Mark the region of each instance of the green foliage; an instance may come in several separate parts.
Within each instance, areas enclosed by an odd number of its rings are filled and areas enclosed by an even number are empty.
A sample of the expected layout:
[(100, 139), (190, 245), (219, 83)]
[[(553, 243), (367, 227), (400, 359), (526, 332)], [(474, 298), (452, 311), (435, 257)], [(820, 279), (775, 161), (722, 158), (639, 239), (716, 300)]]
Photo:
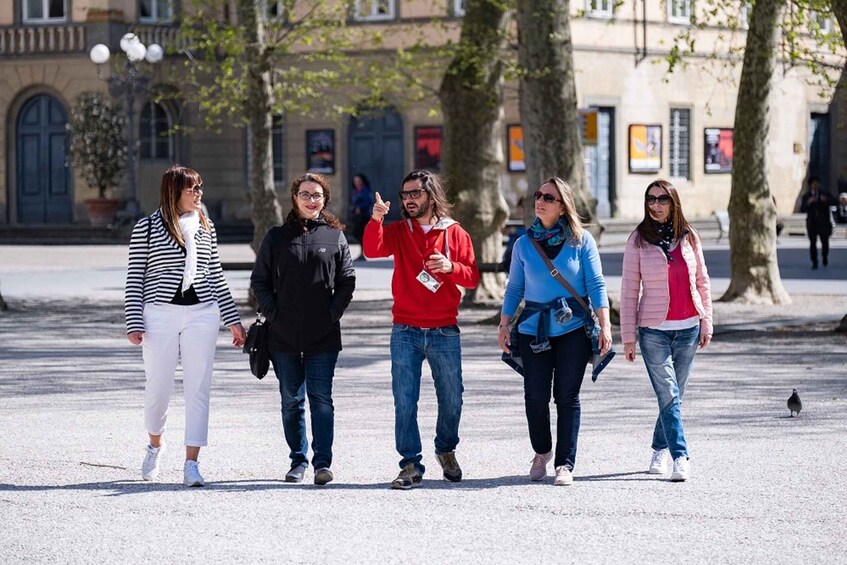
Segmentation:
[(66, 127), (70, 137), (70, 150), (72, 162), (82, 174), (89, 186), (98, 190), (99, 199), (106, 198), (114, 188), (125, 169), (127, 160), (126, 117), (120, 106), (114, 104), (99, 92), (86, 92), (79, 96), (70, 110), (70, 118)]

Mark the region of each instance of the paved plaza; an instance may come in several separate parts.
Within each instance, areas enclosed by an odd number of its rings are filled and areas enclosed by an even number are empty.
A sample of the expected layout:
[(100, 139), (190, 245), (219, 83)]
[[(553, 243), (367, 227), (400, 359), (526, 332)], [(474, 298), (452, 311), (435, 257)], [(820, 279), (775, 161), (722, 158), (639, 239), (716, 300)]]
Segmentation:
[[(288, 460), (280, 423), (276, 379), (271, 375), (260, 382), (250, 375), (245, 356), (229, 344), (229, 332), (221, 331), (212, 394), (210, 445), (200, 454), (207, 487), (188, 490), (181, 485), (183, 417), (181, 382), (176, 387), (165, 438), (169, 445), (158, 482), (142, 482), (139, 472), (146, 438), (142, 425), (143, 373), (140, 350), (126, 341), (121, 298), (126, 248), (0, 248), (0, 288), (14, 309), (0, 316), (0, 558), (3, 563), (206, 562), (354, 563), (626, 563), (642, 561), (692, 563), (794, 563), (843, 562), (847, 549), (844, 503), (847, 497), (847, 337), (829, 331), (847, 310), (847, 282), (791, 281), (794, 304), (785, 308), (716, 304), (717, 333), (713, 344), (698, 355), (683, 410), (691, 452), (692, 480), (678, 485), (646, 473), (656, 403), (640, 357), (634, 365), (617, 358), (593, 384), (587, 379), (582, 390), (582, 424), (574, 484), (568, 488), (528, 482), (530, 457), (520, 377), (499, 360), (495, 326), (484, 323), (497, 309), (466, 309), (462, 312), (465, 394), (458, 458), (466, 476), (460, 484), (443, 482), (434, 456), (435, 394), (426, 368), (419, 411), (427, 470), (422, 489), (396, 492), (387, 487), (399, 470), (394, 446), (388, 343), (390, 327), (389, 262), (356, 262), (360, 287), (342, 323), (344, 344), (335, 379), (336, 431), (333, 468), (336, 480), (328, 486), (301, 485), (283, 483)], [(246, 297), (247, 272), (227, 273), (237, 299)], [(791, 419), (785, 402), (794, 387), (802, 394), (803, 412)], [(844, 260), (847, 248), (832, 255)], [(716, 297), (726, 282), (717, 280)]]

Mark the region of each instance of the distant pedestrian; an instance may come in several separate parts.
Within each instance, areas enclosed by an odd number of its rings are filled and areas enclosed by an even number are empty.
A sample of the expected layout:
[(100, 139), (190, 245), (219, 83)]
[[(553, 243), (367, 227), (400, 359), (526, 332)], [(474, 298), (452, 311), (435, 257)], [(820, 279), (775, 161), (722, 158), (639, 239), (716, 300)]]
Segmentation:
[(435, 453), (446, 480), (457, 482), (462, 479), (462, 471), (455, 457), (455, 450), (458, 443), (463, 391), (460, 331), (457, 322), (461, 294), (459, 288), (475, 288), (480, 280), (470, 235), (449, 217), (450, 206), (437, 174), (424, 170), (414, 170), (402, 180), (399, 196), (403, 219), (384, 227), (383, 222), (390, 206), (377, 192), (372, 217), (364, 232), (363, 252), (368, 258), (394, 256), (394, 271), (392, 280), (393, 322), (390, 345), (392, 382), (395, 410), (395, 440), (402, 470), (390, 487), (404, 490), (420, 486), (425, 471), (417, 414), (423, 360), (427, 360), (431, 368), (438, 404), (435, 444)]
[[(581, 410), (579, 395), (586, 368), (594, 353), (592, 341), (585, 329), (587, 312), (551, 273), (541, 253), (545, 255), (578, 295), (594, 308), (600, 323), (599, 354), (606, 355), (611, 347), (609, 304), (597, 245), (591, 234), (584, 230), (575, 208), (572, 188), (560, 178), (550, 178), (535, 193), (535, 218), (527, 233), (515, 242), (500, 322), (498, 341), (502, 350), (509, 353), (511, 344), (509, 324), (521, 301), (525, 299), (525, 308), (518, 327), (518, 347), (523, 364), (525, 408), (531, 444), (535, 453), (529, 473), (531, 481), (542, 481), (547, 475), (547, 464), (554, 458), (555, 475), (554, 484), (561, 486), (573, 484)], [(550, 410), (551, 388), (557, 411), (555, 457), (551, 433)]]
[(834, 219), (837, 224), (847, 224), (847, 192), (843, 192), (839, 194), (838, 202), (834, 216)]
[(270, 324), (270, 356), (279, 382), (283, 430), (290, 452), (291, 466), (285, 477), (286, 482), (302, 483), (308, 464), (308, 445), (305, 420), (305, 400), (308, 395), (311, 418), (314, 483), (323, 486), (334, 479), (331, 469), (334, 432), (334, 409), (332, 397), (332, 385), (339, 352), (342, 348), (340, 319), (351, 302), (355, 285), (355, 274), (342, 223), (326, 209), (331, 200), (331, 185), (322, 175), (304, 174), (292, 181), (290, 193), (292, 209), (283, 225), (271, 228), (263, 240), (251, 276), (251, 285), (261, 311)]
[(204, 486), (197, 462), (200, 448), (207, 445), (210, 391), (217, 338), (221, 318), (231, 331), (233, 344), (237, 347), (244, 345), (245, 333), (221, 268), (214, 225), (200, 210), (204, 184), (198, 172), (185, 167), (173, 166), (163, 173), (160, 192), (160, 209), (137, 222), (131, 237), (125, 293), (125, 306), (128, 340), (135, 345), (142, 345), (146, 378), (144, 418), (149, 439), (142, 467), (142, 479), (154, 480), (160, 472), (160, 457), (165, 447), (161, 439), (166, 425), (169, 401), (174, 382), (177, 364), (181, 361), (186, 412), (184, 482), (185, 486)]
[(370, 219), (371, 212), (375, 201), (374, 193), (372, 188), (366, 175), (362, 173), (358, 173), (353, 176), (352, 182), (353, 186), (350, 195), (350, 210), (349, 215), (351, 226), (351, 232), (356, 242), (361, 244), (365, 227)]
[(635, 341), (637, 335), (642, 355), (658, 402), (659, 415), (655, 424), (652, 442), (653, 451), (648, 473), (666, 474), (670, 458), (673, 462), (672, 481), (686, 481), (690, 476), (689, 453), (682, 422), (681, 406), (697, 348), (706, 348), (712, 339), (712, 309), (709, 278), (698, 234), (685, 219), (676, 187), (664, 180), (656, 180), (649, 185), (645, 193), (643, 220), (628, 238), (623, 258), (620, 319), (625, 358), (633, 363), (636, 355)]
[(811, 176), (808, 181), (808, 190), (801, 198), (801, 212), (807, 213), (806, 222), (807, 235), (810, 241), (810, 256), (812, 264), (812, 269), (818, 269), (817, 240), (820, 238), (822, 262), (824, 267), (828, 266), (829, 242), (833, 229), (830, 207), (836, 204), (831, 194), (822, 190), (820, 180), (817, 176)]

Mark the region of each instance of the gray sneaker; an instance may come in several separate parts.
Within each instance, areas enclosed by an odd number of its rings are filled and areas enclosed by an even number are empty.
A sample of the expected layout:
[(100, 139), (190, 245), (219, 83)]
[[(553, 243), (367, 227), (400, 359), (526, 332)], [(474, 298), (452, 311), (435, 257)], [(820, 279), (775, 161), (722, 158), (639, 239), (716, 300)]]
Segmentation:
[(545, 454), (535, 454), (531, 463), (531, 467), (529, 475), (531, 481), (535, 482), (542, 481), (547, 475), (547, 465), (553, 456), (553, 449), (551, 451)]
[(445, 480), (452, 482), (459, 482), (462, 478), (462, 471), (455, 457), (455, 451), (451, 451), (446, 453), (436, 453), (437, 459), (443, 470), (443, 476)]
[(292, 466), (290, 470), (286, 473), (285, 478), (285, 482), (292, 483), (302, 483), (304, 479), (305, 472), (308, 466), (308, 464), (304, 462)]
[(316, 470), (314, 476), (314, 485), (325, 485), (333, 480), (334, 478), (332, 471), (328, 467), (324, 467)]
[(395, 480), (391, 484), (391, 489), (407, 490), (421, 486), (422, 480), (422, 475), (413, 463), (411, 463), (404, 467)]

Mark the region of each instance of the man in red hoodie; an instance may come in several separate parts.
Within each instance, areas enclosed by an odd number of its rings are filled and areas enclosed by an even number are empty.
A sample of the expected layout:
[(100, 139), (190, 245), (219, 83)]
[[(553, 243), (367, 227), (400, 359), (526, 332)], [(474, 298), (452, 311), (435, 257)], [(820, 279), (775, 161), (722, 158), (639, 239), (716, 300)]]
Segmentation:
[(400, 201), (403, 220), (384, 227), (383, 220), (391, 205), (377, 193), (371, 219), (364, 230), (363, 253), (369, 258), (394, 256), (395, 267), (392, 280), (393, 308), (393, 324), (390, 345), (392, 368), (392, 388), (395, 406), (395, 438), (397, 450), (401, 456), (401, 472), (391, 484), (392, 488), (405, 490), (420, 486), (425, 469), (422, 463), (422, 449), (417, 414), (423, 359), (429, 362), (436, 390), (438, 405), (435, 444), (435, 453), (446, 480), (456, 482), (461, 480), (462, 472), (455, 456), (462, 403), (462, 379), (460, 334), (457, 321), (461, 293), (458, 287), (475, 288), (480, 280), (470, 235), (448, 216), (450, 207), (438, 176), (428, 171), (416, 170), (408, 174), (401, 183)]

